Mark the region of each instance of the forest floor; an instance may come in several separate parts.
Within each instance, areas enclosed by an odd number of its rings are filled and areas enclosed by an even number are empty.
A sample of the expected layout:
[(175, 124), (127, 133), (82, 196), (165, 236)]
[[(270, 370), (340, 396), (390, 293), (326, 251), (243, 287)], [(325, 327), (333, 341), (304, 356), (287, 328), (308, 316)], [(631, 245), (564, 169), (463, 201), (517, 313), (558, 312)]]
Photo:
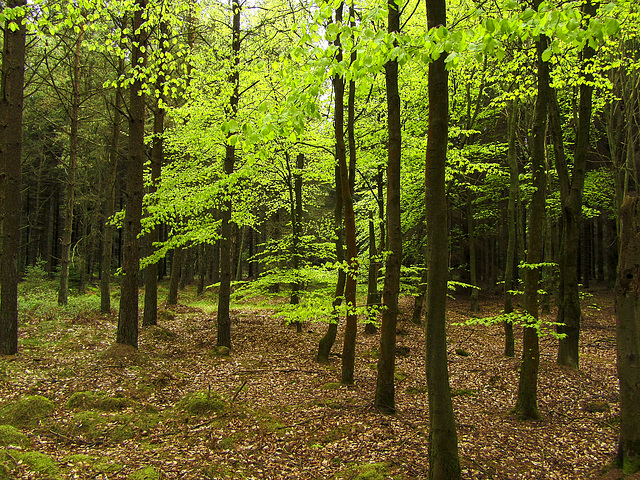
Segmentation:
[[(232, 311), (232, 352), (217, 351), (215, 309), (182, 305), (161, 311), (159, 327), (142, 328), (138, 352), (114, 346), (117, 315), (100, 315), (86, 308), (67, 315), (51, 314), (33, 302), (21, 311), (20, 354), (0, 359), (0, 423), (15, 425), (16, 429), (0, 425), (0, 478), (121, 479), (426, 479), (428, 466), (428, 407), (425, 378), (423, 329), (409, 322), (412, 299), (402, 299), (397, 334), (396, 397), (397, 415), (381, 415), (371, 406), (375, 390), (378, 335), (358, 335), (355, 386), (340, 385), (340, 356), (332, 356), (329, 366), (315, 363), (318, 342), (327, 325), (310, 322), (299, 335), (268, 309), (248, 301)], [(556, 366), (557, 339), (542, 337), (538, 392), (541, 420), (521, 422), (508, 412), (514, 406), (517, 392), (521, 332), (516, 333), (516, 358), (503, 357), (502, 326), (456, 326), (470, 318), (468, 301), (456, 300), (448, 302), (449, 370), (464, 479), (563, 479), (622, 478), (611, 466), (617, 439), (619, 407), (615, 352), (615, 321), (612, 294), (601, 289), (585, 300), (580, 371)], [(496, 315), (500, 309), (499, 298), (483, 301), (481, 316)], [(341, 352), (341, 329), (333, 352)]]

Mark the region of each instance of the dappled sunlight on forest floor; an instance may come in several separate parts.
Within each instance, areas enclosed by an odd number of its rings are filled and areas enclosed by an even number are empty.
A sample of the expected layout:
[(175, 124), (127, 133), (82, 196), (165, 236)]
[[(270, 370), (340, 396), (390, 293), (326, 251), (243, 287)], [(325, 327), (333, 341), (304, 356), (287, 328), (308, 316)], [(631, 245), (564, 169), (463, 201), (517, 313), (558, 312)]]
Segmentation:
[[(427, 479), (428, 409), (425, 378), (423, 329), (409, 321), (412, 299), (402, 299), (397, 340), (396, 392), (398, 415), (382, 416), (373, 409), (378, 343), (377, 336), (358, 335), (355, 387), (340, 386), (340, 357), (334, 354), (328, 367), (315, 363), (316, 347), (327, 326), (319, 323), (306, 324), (301, 335), (274, 318), (268, 308), (240, 307), (232, 312), (232, 352), (216, 349), (216, 315), (191, 306), (181, 305), (160, 315), (160, 326), (142, 329), (139, 352), (113, 346), (117, 316), (78, 315), (73, 318), (39, 318), (36, 314), (22, 315), (20, 355), (0, 361), (0, 423), (13, 423), (26, 438), (18, 447), (0, 438), (0, 460), (10, 478), (149, 479), (340, 479)], [(612, 294), (601, 290), (585, 300), (580, 372), (555, 365), (557, 339), (542, 337), (539, 388), (540, 421), (521, 423), (508, 411), (515, 405), (519, 360), (503, 357), (502, 326), (449, 325), (449, 368), (464, 479), (588, 479), (600, 477), (611, 462), (616, 445), (619, 407), (615, 359), (615, 324)], [(53, 412), (30, 418), (13, 419), (11, 406), (26, 396), (41, 395), (53, 401)], [(461, 323), (470, 317), (467, 301), (455, 300), (449, 303), (449, 323)], [(496, 315), (500, 306), (499, 297), (483, 303), (481, 316)], [(26, 453), (31, 451), (49, 455), (48, 471)], [(519, 357), (521, 332), (516, 330), (516, 353)], [(341, 329), (333, 352), (341, 352)]]

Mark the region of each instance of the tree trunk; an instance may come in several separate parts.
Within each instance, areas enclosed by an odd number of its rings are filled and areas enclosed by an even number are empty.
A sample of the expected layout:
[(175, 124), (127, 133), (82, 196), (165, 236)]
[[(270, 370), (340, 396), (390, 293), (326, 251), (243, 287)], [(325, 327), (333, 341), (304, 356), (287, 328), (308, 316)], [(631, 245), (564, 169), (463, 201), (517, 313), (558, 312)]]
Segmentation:
[[(394, 383), (396, 338), (396, 328), (398, 312), (398, 299), (400, 279), (400, 266), (402, 259), (402, 240), (400, 202), (401, 189), (400, 185), (401, 159), (401, 109), (398, 82), (398, 60), (390, 60), (385, 65), (385, 75), (388, 121), (387, 201), (387, 231), (390, 251), (386, 260), (383, 293), (383, 303), (385, 307), (382, 313), (380, 340), (380, 355), (377, 366), (377, 378), (375, 398), (375, 407), (383, 413), (395, 413), (395, 387)], [(399, 32), (400, 26), (400, 13), (398, 5), (394, 0), (388, 0), (388, 33)]]
[[(0, 106), (0, 184), (2, 224), (2, 253), (0, 261), (0, 355), (12, 355), (18, 352), (18, 319), (17, 296), (18, 275), (17, 266), (19, 252), (21, 187), (22, 124), (25, 54), (26, 27), (18, 16), (15, 20), (19, 27), (13, 31), (9, 26), (10, 20), (5, 20), (2, 59), (2, 68)], [(6, 6), (10, 8), (17, 7), (25, 8), (26, 0), (7, 0)]]
[[(138, 286), (140, 255), (140, 240), (143, 194), (143, 169), (146, 158), (144, 138), (145, 97), (141, 77), (136, 77), (130, 87), (129, 122), (129, 154), (126, 169), (127, 191), (126, 211), (124, 221), (124, 240), (123, 273), (116, 343), (126, 344), (138, 348)], [(147, 0), (136, 0), (137, 9), (134, 14), (133, 29), (137, 38), (133, 43), (132, 62), (133, 66), (144, 65), (146, 57), (147, 32), (143, 30), (144, 15)]]
[[(509, 314), (513, 312), (513, 296), (510, 292), (514, 290), (514, 273), (517, 262), (516, 250), (517, 238), (517, 214), (516, 207), (520, 189), (519, 184), (519, 173), (517, 161), (516, 139), (517, 119), (517, 114), (518, 108), (517, 101), (511, 100), (508, 106), (508, 151), (507, 156), (509, 168), (509, 194), (507, 212), (508, 240), (506, 257), (504, 289), (504, 313)], [(506, 357), (513, 357), (515, 353), (514, 348), (513, 322), (509, 321), (504, 321), (505, 342), (504, 353)]]
[[(336, 141), (336, 155), (340, 171), (345, 228), (346, 262), (343, 266), (346, 270), (346, 281), (344, 293), (346, 308), (346, 321), (343, 346), (341, 380), (343, 384), (350, 385), (354, 383), (355, 352), (357, 328), (356, 299), (356, 293), (358, 266), (356, 236), (355, 218), (353, 206), (353, 195), (349, 175), (349, 169), (346, 159), (346, 148), (344, 140), (344, 78), (337, 74), (333, 78), (335, 100), (334, 119), (334, 125)], [(342, 52), (339, 34), (334, 44), (338, 47), (337, 62), (342, 61)], [(344, 3), (341, 3), (336, 11), (336, 23), (341, 23)]]
[[(570, 180), (565, 156), (556, 157), (556, 165), (560, 186), (562, 213), (562, 237), (559, 256), (560, 272), (558, 299), (557, 332), (566, 336), (560, 339), (557, 360), (558, 364), (570, 366), (577, 369), (579, 365), (579, 342), (581, 315), (578, 284), (579, 280), (577, 272), (578, 264), (578, 243), (582, 211), (582, 199), (587, 156), (589, 148), (589, 134), (592, 110), (593, 76), (589, 71), (595, 52), (587, 43), (582, 51), (583, 73), (585, 81), (580, 84), (579, 93), (578, 121), (572, 173)], [(555, 133), (554, 143), (562, 143), (562, 137), (558, 117), (558, 108), (555, 99), (552, 101)], [(595, 9), (589, 0), (583, 6), (584, 14), (595, 15)]]
[(377, 259), (376, 238), (375, 226), (373, 218), (373, 213), (371, 211), (369, 221), (369, 260), (368, 273), (367, 296), (367, 320), (364, 331), (368, 334), (375, 334), (377, 331), (377, 317), (380, 307), (380, 301), (377, 284), (379, 265), (380, 265)]
[[(227, 195), (221, 214), (221, 221), (220, 282), (217, 321), (217, 346), (224, 346), (231, 349), (231, 322), (230, 318), (231, 270), (231, 250), (232, 243), (231, 232), (231, 218), (232, 206), (231, 195)], [(239, 99), (239, 72), (241, 39), (240, 20), (241, 8), (239, 0), (232, 0), (232, 54), (233, 70), (229, 76), (228, 81), (233, 90), (229, 103), (231, 118), (237, 117)], [(224, 172), (228, 177), (233, 173), (235, 161), (235, 146), (227, 142), (224, 163)]]
[[(337, 309), (341, 305), (346, 283), (346, 272), (342, 269), (338, 269), (338, 276), (333, 303), (333, 313), (326, 333), (319, 342), (317, 358), (318, 363), (326, 364), (329, 363), (329, 356), (332, 348), (335, 342), (339, 320), (339, 314)], [(336, 194), (336, 204), (334, 212), (334, 218), (336, 254), (337, 262), (341, 265), (345, 259), (342, 220), (343, 205), (342, 198), (342, 191), (340, 170), (338, 166), (335, 167)]]
[(617, 363), (620, 388), (620, 432), (617, 456), (617, 462), (625, 474), (632, 474), (640, 471), (640, 402), (640, 339), (640, 201), (635, 193), (626, 197), (620, 212), (621, 222), (621, 246), (616, 289), (616, 313)]
[(58, 300), (58, 305), (68, 305), (68, 281), (73, 220), (75, 188), (78, 153), (78, 138), (80, 94), (80, 52), (84, 31), (82, 25), (74, 46), (73, 57), (71, 107), (69, 111), (70, 121), (69, 148), (69, 162), (67, 171), (68, 175), (65, 209), (65, 217), (61, 244), (60, 277)]
[(537, 403), (537, 383), (539, 363), (539, 345), (538, 332), (535, 326), (538, 319), (538, 293), (540, 273), (539, 263), (542, 259), (542, 245), (546, 192), (545, 149), (545, 134), (548, 104), (550, 95), (548, 62), (542, 61), (542, 55), (548, 44), (547, 37), (541, 36), (536, 44), (538, 63), (538, 94), (535, 110), (535, 117), (532, 133), (533, 140), (532, 147), (533, 192), (529, 208), (528, 229), (528, 245), (526, 262), (528, 266), (524, 273), (524, 307), (527, 317), (523, 335), (523, 348), (517, 400), (515, 412), (520, 419), (539, 419)]
[[(426, 158), (426, 200), (427, 262), (428, 275), (427, 286), (427, 312), (425, 325), (426, 341), (426, 369), (429, 409), (429, 480), (457, 480), (461, 478), (456, 429), (449, 384), (446, 338), (446, 308), (448, 269), (448, 256), (442, 253), (448, 251), (447, 210), (445, 191), (445, 168), (448, 133), (449, 106), (448, 101), (448, 75), (445, 65), (445, 56), (441, 55), (439, 59), (429, 64), (428, 81), (429, 105), (429, 121)], [(446, 0), (426, 0), (428, 27), (446, 26)]]
[(166, 303), (168, 305), (177, 305), (181, 272), (183, 269), (183, 265), (184, 249), (180, 247), (176, 247), (173, 251), (170, 275), (170, 280), (168, 293)]
[[(418, 293), (414, 297), (414, 304), (412, 316), (412, 323), (419, 325), (423, 325), (422, 316), (422, 312), (427, 289), (428, 271), (425, 265), (422, 271), (418, 287)], [(426, 251), (425, 256), (426, 258)]]
[[(113, 234), (113, 228), (110, 223), (109, 220), (114, 211), (115, 199), (115, 189), (118, 161), (121, 117), (120, 110), (122, 106), (122, 92), (120, 87), (117, 87), (115, 97), (115, 107), (113, 110), (113, 119), (111, 144), (109, 152), (109, 159), (108, 170), (105, 181), (106, 189), (103, 211), (103, 221), (104, 225), (102, 247), (101, 274), (100, 290), (101, 294), (101, 312), (107, 314), (111, 312), (110, 278), (111, 274)], [(119, 66), (119, 72), (124, 71), (124, 63), (121, 59)]]
[[(159, 182), (164, 158), (163, 138), (164, 130), (165, 110), (163, 106), (164, 98), (162, 94), (156, 103), (154, 114), (154, 133), (151, 154), (151, 182), (148, 193), (152, 194), (157, 191), (157, 183)], [(158, 262), (154, 261), (145, 268), (145, 288), (143, 326), (157, 325), (158, 293)], [(154, 243), (160, 241), (160, 227), (156, 225), (146, 234), (146, 245), (147, 255), (152, 255), (154, 250)], [(165, 53), (164, 43), (167, 37), (167, 24), (163, 21), (160, 26), (161, 35), (159, 41), (161, 53)], [(165, 81), (164, 74), (160, 73), (156, 82), (156, 89), (162, 93)]]
[[(476, 250), (475, 225), (474, 219), (472, 191), (467, 191), (467, 218), (468, 236), (469, 258), (470, 285), (477, 287), (478, 282), (477, 273)], [(476, 288), (471, 288), (470, 299), (470, 312), (479, 312), (478, 295), (478, 289)]]
[[(292, 206), (292, 211), (293, 255), (293, 266), (297, 280), (292, 287), (291, 304), (298, 304), (300, 299), (299, 292), (301, 286), (299, 272), (301, 256), (300, 246), (301, 236), (301, 230), (302, 214), (303, 210), (302, 205), (302, 170), (304, 167), (304, 154), (299, 153), (296, 158), (296, 170), (293, 176), (294, 182), (292, 195), (294, 202)], [(295, 322), (297, 332), (302, 333), (302, 322)]]

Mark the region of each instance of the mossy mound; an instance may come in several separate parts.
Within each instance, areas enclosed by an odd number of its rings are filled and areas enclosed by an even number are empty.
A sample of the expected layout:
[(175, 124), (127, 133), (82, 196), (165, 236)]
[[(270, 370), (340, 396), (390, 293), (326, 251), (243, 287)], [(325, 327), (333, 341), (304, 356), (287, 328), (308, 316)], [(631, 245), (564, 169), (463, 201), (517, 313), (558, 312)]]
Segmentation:
[(7, 424), (18, 427), (21, 426), (33, 426), (38, 425), (39, 421), (51, 415), (55, 408), (54, 403), (45, 397), (38, 395), (24, 397), (16, 402), (8, 405), (0, 409), (0, 424)]
[(182, 410), (192, 415), (201, 415), (209, 413), (214, 413), (221, 412), (226, 406), (225, 401), (215, 392), (202, 391), (193, 393), (186, 396), (178, 403), (178, 407)]
[(56, 479), (60, 478), (60, 473), (59, 468), (52, 458), (47, 455), (37, 452), (16, 452), (14, 455), (17, 459), (27, 466), (32, 472), (38, 473), (48, 479)]
[(141, 469), (128, 475), (126, 480), (158, 480), (160, 477), (159, 473), (152, 467), (148, 466)]
[(384, 463), (375, 463), (371, 464), (355, 464), (348, 467), (340, 472), (338, 472), (334, 478), (342, 480), (385, 480), (389, 475), (389, 471), (387, 465)]
[(16, 466), (15, 459), (8, 455), (6, 451), (0, 448), (0, 480), (13, 480), (17, 477), (11, 472)]
[(160, 310), (157, 315), (158, 321), (171, 321), (175, 320), (176, 316), (175, 312), (170, 310)]
[(82, 392), (76, 392), (70, 396), (67, 406), (72, 409), (92, 410), (111, 411), (119, 411), (136, 404), (133, 400), (124, 397), (116, 396), (110, 396), (100, 392), (80, 391)]
[(166, 328), (158, 326), (150, 326), (149, 329), (149, 335), (153, 338), (160, 341), (169, 341), (173, 340), (177, 337), (176, 333)]
[(208, 351), (208, 355), (211, 357), (226, 357), (230, 356), (230, 350), (228, 347), (224, 346), (216, 346), (216, 347)]
[[(147, 412), (141, 415), (137, 416), (133, 414), (121, 413), (104, 412), (89, 410), (84, 410), (75, 414), (69, 427), (75, 435), (79, 435), (84, 438), (90, 441), (100, 441), (107, 440), (117, 443), (129, 439), (135, 438), (144, 432), (157, 427), (159, 420), (157, 414)], [(72, 432), (65, 432), (66, 435)]]
[(147, 358), (135, 348), (131, 346), (116, 343), (108, 347), (100, 356), (104, 362), (117, 366), (131, 366), (129, 365), (144, 366), (147, 362)]
[(14, 427), (10, 425), (0, 425), (0, 446), (18, 446), (22, 448), (26, 448), (30, 444), (29, 440), (21, 431)]

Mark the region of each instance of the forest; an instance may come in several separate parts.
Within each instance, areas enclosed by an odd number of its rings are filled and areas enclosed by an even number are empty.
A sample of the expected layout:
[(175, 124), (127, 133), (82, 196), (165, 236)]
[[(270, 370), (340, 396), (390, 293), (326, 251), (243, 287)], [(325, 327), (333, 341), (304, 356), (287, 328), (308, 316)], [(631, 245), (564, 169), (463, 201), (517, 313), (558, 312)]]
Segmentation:
[(640, 479), (640, 159), (640, 5), (637, 1), (553, 0), (227, 0), (5, 0), (2, 4), (2, 68), (0, 106), (0, 479), (313, 479)]

